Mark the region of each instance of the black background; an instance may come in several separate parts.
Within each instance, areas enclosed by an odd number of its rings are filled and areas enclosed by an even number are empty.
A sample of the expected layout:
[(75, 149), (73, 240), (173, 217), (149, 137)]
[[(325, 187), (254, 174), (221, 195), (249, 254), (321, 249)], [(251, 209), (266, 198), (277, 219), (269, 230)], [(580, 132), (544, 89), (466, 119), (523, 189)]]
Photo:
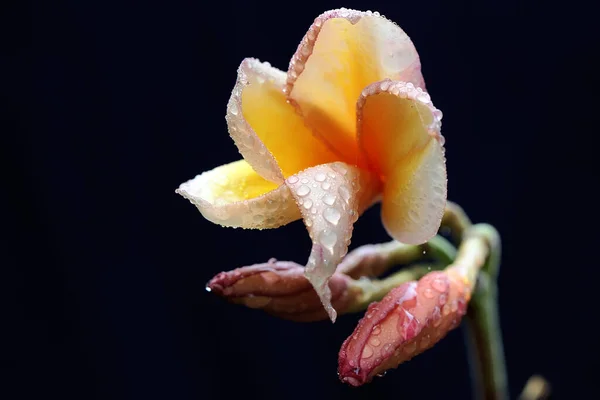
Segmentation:
[[(240, 157), (227, 132), (223, 113), (242, 58), (254, 56), (283, 70), (313, 19), (323, 11), (342, 6), (379, 11), (400, 25), (412, 38), (421, 56), (425, 79), (436, 106), (443, 110), (449, 175), (449, 198), (463, 205), (473, 220), (494, 223), (504, 238), (504, 260), (499, 283), (502, 324), (512, 397), (516, 397), (529, 375), (540, 372), (551, 381), (556, 399), (594, 398), (598, 354), (595, 349), (599, 279), (597, 251), (598, 233), (597, 103), (596, 98), (598, 33), (594, 10), (585, 4), (505, 1), (377, 1), (256, 3), (248, 1), (203, 2), (199, 1), (91, 1), (45, 2), (31, 8), (4, 6), (2, 27), (4, 63), (2, 151), (4, 186), (2, 269), (8, 297), (2, 327), (11, 335), (5, 340), (8, 390), (17, 390), (5, 398), (116, 399), (290, 399), (471, 398), (461, 330), (456, 330), (434, 348), (364, 388), (352, 389), (337, 381), (336, 366), (338, 349), (361, 315), (341, 317), (337, 323), (298, 324), (271, 318), (260, 312), (230, 305), (204, 291), (204, 285), (215, 273), (275, 257), (305, 263), (311, 244), (300, 221), (275, 231), (257, 232), (222, 228), (205, 221), (193, 206), (173, 192), (176, 187), (196, 174)], [(375, 207), (357, 222), (352, 246), (387, 240)]]

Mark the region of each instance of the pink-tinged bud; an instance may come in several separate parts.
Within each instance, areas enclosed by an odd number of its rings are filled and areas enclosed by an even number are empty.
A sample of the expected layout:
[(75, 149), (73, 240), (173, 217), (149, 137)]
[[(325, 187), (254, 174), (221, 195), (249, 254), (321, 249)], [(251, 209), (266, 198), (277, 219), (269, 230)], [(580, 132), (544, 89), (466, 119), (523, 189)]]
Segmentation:
[[(297, 321), (314, 321), (327, 319), (328, 315), (312, 285), (304, 275), (304, 267), (292, 262), (278, 261), (273, 259), (266, 263), (243, 267), (231, 271), (218, 273), (207, 285), (206, 289), (217, 294), (236, 304), (242, 304), (251, 308), (262, 309), (270, 314), (286, 319)], [(332, 295), (332, 304), (338, 312), (343, 313), (347, 308), (353, 293), (350, 289), (351, 279), (343, 274), (336, 273), (330, 278), (329, 285)]]
[(352, 334), (343, 344), (340, 350), (338, 372), (341, 380), (355, 387), (371, 381), (373, 377), (393, 368), (431, 347), (458, 325), (466, 311), (469, 294), (469, 289), (457, 275), (451, 272), (433, 271), (417, 281), (407, 282), (392, 290), (378, 303), (372, 303)]

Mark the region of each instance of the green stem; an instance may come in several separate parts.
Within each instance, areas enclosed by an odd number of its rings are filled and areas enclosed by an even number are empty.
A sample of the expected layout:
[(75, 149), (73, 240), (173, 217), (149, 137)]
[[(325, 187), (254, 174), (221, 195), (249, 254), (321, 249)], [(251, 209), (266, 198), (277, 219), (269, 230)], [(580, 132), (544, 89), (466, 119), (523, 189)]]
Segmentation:
[(452, 238), (457, 245), (462, 242), (464, 231), (469, 228), (472, 224), (469, 218), (462, 208), (458, 204), (448, 201), (445, 210), (441, 223), (442, 229), (448, 229)]
[[(415, 264), (399, 271), (383, 279), (376, 280), (364, 279), (355, 280), (353, 284), (360, 290), (361, 294), (358, 300), (350, 307), (348, 312), (356, 312), (364, 310), (372, 301), (380, 301), (391, 290), (406, 282), (417, 280), (432, 270), (442, 270), (456, 258), (457, 250), (448, 240), (438, 235), (425, 244), (418, 246), (410, 246), (399, 244), (398, 242), (381, 245), (377, 248), (380, 253), (385, 249), (389, 253), (385, 253), (386, 269), (392, 264), (400, 259), (405, 260), (408, 254), (415, 258), (421, 257), (425, 254), (428, 258), (432, 258), (435, 262), (428, 264)], [(358, 271), (361, 266), (358, 262), (352, 271), (346, 270), (347, 274)], [(363, 260), (362, 270), (369, 269), (368, 260)], [(413, 248), (418, 248), (418, 251), (414, 255)], [(397, 256), (392, 255), (395, 250), (397, 252)], [(380, 268), (377, 272), (381, 273), (383, 272)]]
[(477, 285), (467, 312), (467, 334), (470, 363), (473, 376), (475, 398), (489, 400), (508, 400), (508, 387), (501, 331), (497, 304), (497, 286), (496, 282), (500, 264), (500, 238), (495, 228), (486, 224), (478, 224), (468, 231), (467, 235), (477, 235), (485, 238), (490, 249), (486, 262), (478, 275)]
[(370, 303), (381, 300), (393, 289), (404, 283), (419, 279), (430, 271), (435, 270), (443, 269), (445, 265), (437, 264), (417, 264), (397, 272), (383, 279), (375, 280), (364, 278), (353, 281), (353, 284), (361, 293), (359, 297), (349, 308), (347, 312), (351, 313), (363, 311), (367, 308)]

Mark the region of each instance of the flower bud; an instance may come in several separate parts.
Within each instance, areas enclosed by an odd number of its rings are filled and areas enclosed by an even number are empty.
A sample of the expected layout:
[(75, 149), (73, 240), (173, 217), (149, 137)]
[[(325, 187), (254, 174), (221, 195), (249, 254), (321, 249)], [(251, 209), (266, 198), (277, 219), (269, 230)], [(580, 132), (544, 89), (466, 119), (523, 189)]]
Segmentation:
[(405, 283), (392, 290), (378, 303), (372, 303), (352, 334), (343, 344), (340, 350), (338, 372), (341, 380), (355, 386), (369, 382), (374, 376), (382, 374), (387, 370), (393, 368), (431, 347), (458, 325), (466, 310), (469, 297), (469, 289), (458, 275), (451, 271), (433, 271), (419, 280)]
[[(251, 308), (262, 309), (270, 314), (286, 319), (297, 321), (315, 321), (327, 319), (328, 316), (318, 296), (313, 287), (304, 275), (304, 267), (292, 262), (271, 260), (269, 262), (240, 268), (231, 271), (218, 273), (207, 285), (207, 290), (217, 294), (236, 304), (242, 304)], [(352, 279), (340, 273), (335, 273), (329, 281), (329, 286), (332, 293), (332, 304), (338, 312), (343, 313), (348, 307), (351, 298), (355, 297), (355, 290), (351, 290)]]

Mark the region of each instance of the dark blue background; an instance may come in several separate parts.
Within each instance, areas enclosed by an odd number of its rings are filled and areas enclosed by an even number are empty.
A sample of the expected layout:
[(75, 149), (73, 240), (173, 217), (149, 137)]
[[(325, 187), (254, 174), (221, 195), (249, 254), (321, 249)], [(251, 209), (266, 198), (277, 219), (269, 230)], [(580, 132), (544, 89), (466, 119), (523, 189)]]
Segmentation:
[[(540, 372), (552, 382), (555, 399), (590, 398), (599, 361), (595, 349), (598, 282), (598, 201), (597, 134), (598, 32), (594, 9), (576, 1), (554, 5), (529, 1), (399, 1), (254, 3), (249, 1), (118, 1), (43, 2), (27, 10), (23, 3), (4, 6), (2, 28), (4, 61), (2, 150), (4, 186), (2, 270), (8, 298), (4, 322), (8, 388), (18, 390), (6, 399), (58, 398), (63, 399), (364, 399), (469, 399), (470, 389), (461, 330), (456, 330), (434, 348), (364, 388), (352, 389), (338, 382), (336, 374), (337, 352), (360, 316), (345, 316), (336, 323), (300, 324), (277, 320), (259, 312), (227, 304), (204, 291), (204, 283), (217, 272), (277, 257), (305, 263), (311, 245), (301, 222), (273, 231), (256, 232), (221, 228), (205, 221), (192, 205), (174, 193), (175, 187), (196, 174), (240, 157), (226, 130), (224, 112), (242, 58), (257, 57), (285, 70), (292, 53), (315, 17), (323, 11), (342, 6), (380, 11), (405, 29), (420, 51), (425, 79), (436, 106), (443, 110), (449, 174), (449, 198), (461, 204), (475, 221), (492, 222), (504, 238), (504, 259), (500, 280), (500, 304), (511, 391), (514, 398), (530, 375)], [(387, 240), (375, 207), (357, 222), (352, 246)]]

